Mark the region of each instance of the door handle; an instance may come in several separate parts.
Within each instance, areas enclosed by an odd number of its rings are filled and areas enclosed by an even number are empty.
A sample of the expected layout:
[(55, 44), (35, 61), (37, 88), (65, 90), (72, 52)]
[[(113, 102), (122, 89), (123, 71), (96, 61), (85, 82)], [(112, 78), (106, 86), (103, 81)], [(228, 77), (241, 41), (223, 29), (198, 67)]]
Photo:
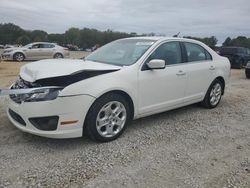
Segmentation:
[(214, 66), (210, 66), (209, 70), (215, 70), (215, 67)]
[(179, 71), (177, 71), (179, 72), (175, 74), (178, 76), (182, 76), (187, 74), (183, 71), (181, 70)]

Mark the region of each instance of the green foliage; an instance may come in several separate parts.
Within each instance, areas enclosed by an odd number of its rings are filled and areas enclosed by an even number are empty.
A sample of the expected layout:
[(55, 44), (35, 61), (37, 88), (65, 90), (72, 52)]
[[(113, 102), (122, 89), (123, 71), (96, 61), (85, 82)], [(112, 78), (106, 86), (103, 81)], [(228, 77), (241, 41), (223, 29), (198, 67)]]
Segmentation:
[(31, 42), (35, 42), (46, 41), (56, 43), (63, 46), (67, 44), (71, 44), (76, 45), (83, 48), (88, 48), (92, 47), (97, 44), (103, 45), (114, 40), (128, 37), (137, 36), (136, 32), (131, 34), (119, 32), (115, 32), (111, 30), (104, 31), (100, 31), (95, 29), (83, 28), (84, 29), (72, 28), (68, 29), (65, 33), (61, 34), (48, 34), (47, 32), (39, 30), (28, 31), (24, 30), (18, 26), (13, 24), (9, 23), (7, 24), (0, 24), (0, 44), (14, 44), (18, 43), (23, 45)]
[(231, 40), (230, 36), (229, 38), (228, 36), (224, 42), (223, 41), (223, 46), (230, 46)]
[(30, 38), (26, 35), (23, 35), (17, 38), (17, 44), (20, 44), (25, 45), (31, 42)]
[(244, 36), (238, 36), (238, 37), (231, 40), (230, 40), (227, 38), (223, 44), (223, 46), (232, 46), (243, 47), (250, 48), (250, 38), (248, 38)]
[(11, 44), (16, 43), (17, 39), (21, 36), (26, 34), (26, 32), (18, 26), (17, 26), (13, 24), (10, 23), (6, 24), (0, 24), (0, 44)]
[(214, 36), (202, 38), (188, 36), (184, 36), (184, 38), (187, 38), (196, 40), (200, 41), (204, 43), (213, 49), (214, 49), (218, 41), (216, 37)]
[[(31, 42), (46, 41), (56, 43), (63, 46), (67, 44), (71, 44), (76, 45), (82, 48), (88, 48), (92, 47), (97, 44), (103, 45), (117, 39), (129, 37), (133, 37), (138, 36), (135, 32), (128, 33), (122, 32), (116, 32), (111, 30), (101, 31), (94, 29), (86, 28), (80, 29), (76, 28), (72, 28), (68, 29), (65, 33), (61, 34), (49, 34), (45, 31), (39, 30), (28, 31), (23, 29), (18, 26), (11, 23), (4, 24), (0, 24), (0, 44), (20, 44), (24, 45)], [(238, 46), (250, 48), (250, 39), (243, 36), (239, 36), (239, 37), (232, 39), (228, 37), (223, 44), (223, 46)], [(202, 38), (187, 36), (186, 38), (194, 39), (203, 42), (212, 48), (215, 48), (217, 41), (216, 37), (214, 36)], [(139, 36), (155, 36), (155, 33), (151, 33), (147, 34), (143, 34)]]
[(46, 41), (44, 42), (48, 41), (48, 33), (44, 31), (40, 30), (34, 30), (28, 33), (30, 34), (28, 34), (30, 37), (32, 41), (37, 42)]

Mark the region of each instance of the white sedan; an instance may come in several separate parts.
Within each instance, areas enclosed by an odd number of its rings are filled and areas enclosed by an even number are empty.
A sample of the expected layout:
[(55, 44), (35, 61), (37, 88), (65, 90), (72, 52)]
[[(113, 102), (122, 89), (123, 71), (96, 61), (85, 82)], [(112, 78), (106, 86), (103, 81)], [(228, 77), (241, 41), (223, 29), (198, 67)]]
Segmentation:
[(219, 104), (230, 75), (230, 64), (228, 59), (220, 56), (203, 43), (194, 40), (179, 38), (153, 37), (138, 37), (118, 40), (105, 45), (82, 60), (59, 59), (55, 60), (43, 60), (24, 65), (21, 69), (19, 78), (12, 86), (10, 90), (1, 90), (1, 95), (8, 94), (10, 99), (7, 112), (10, 120), (15, 126), (23, 131), (50, 138), (65, 138), (80, 137), (84, 134), (88, 135), (91, 139), (104, 142), (113, 140), (121, 135), (131, 120), (143, 117), (195, 103), (200, 103), (207, 108), (214, 108)]

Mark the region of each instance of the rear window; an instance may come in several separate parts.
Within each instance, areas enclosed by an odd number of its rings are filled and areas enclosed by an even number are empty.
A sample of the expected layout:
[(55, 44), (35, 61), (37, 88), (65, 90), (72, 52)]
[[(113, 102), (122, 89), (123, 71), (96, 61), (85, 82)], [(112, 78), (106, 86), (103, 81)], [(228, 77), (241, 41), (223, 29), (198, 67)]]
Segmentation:
[(188, 62), (203, 61), (208, 60), (212, 60), (212, 57), (209, 52), (206, 51), (208, 50), (206, 50), (201, 46), (197, 44), (186, 42), (184, 42), (184, 43), (186, 50), (187, 54)]

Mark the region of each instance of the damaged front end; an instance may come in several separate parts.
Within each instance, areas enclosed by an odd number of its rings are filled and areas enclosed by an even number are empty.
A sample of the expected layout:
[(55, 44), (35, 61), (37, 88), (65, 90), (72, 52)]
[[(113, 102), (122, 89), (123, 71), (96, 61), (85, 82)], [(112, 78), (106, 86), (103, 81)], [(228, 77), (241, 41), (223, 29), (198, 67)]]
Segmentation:
[(53, 77), (44, 78), (31, 82), (26, 81), (19, 76), (16, 81), (10, 88), (11, 89), (0, 89), (0, 96), (3, 95), (9, 95), (11, 100), (19, 104), (23, 102), (32, 102), (47, 101), (56, 99), (62, 89), (63, 89), (69, 85), (92, 77), (113, 72), (118, 70), (85, 70), (83, 71), (79, 71), (72, 74), (68, 75)]
[(56, 99), (59, 94), (59, 92), (65, 87), (57, 86), (43, 86), (37, 83), (31, 83), (24, 80), (20, 77), (18, 77), (18, 78), (14, 84), (9, 88), (11, 89), (0, 89), (0, 96), (3, 95), (9, 95), (10, 99), (19, 104), (23, 102), (35, 102), (52, 100)]

